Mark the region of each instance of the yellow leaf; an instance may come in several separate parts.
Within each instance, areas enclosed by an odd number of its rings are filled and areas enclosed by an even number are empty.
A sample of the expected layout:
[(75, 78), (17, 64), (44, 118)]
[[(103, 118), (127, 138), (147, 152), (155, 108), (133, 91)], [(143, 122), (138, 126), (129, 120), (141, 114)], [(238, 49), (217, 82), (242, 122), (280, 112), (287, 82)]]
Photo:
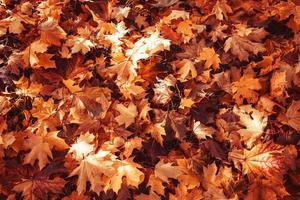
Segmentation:
[(221, 62), (218, 54), (217, 54), (213, 48), (202, 48), (204, 49), (200, 52), (199, 59), (202, 60), (206, 61), (204, 65), (204, 68), (207, 69), (211, 67), (212, 66), (215, 70), (219, 68), (219, 66), (220, 62)]
[(195, 102), (190, 98), (182, 98), (180, 104), (179, 108), (184, 109), (185, 107), (189, 108), (193, 107), (192, 106)]
[(68, 88), (71, 93), (75, 93), (80, 91), (82, 90), (79, 85), (78, 85), (74, 83), (76, 82), (71, 79), (66, 79), (68, 80), (63, 80), (64, 85)]
[(186, 20), (181, 22), (177, 25), (177, 30), (176, 28), (177, 33), (181, 34), (183, 39), (184, 44), (185, 43), (187, 43), (194, 37), (194, 33), (192, 31), (192, 24), (190, 20)]
[(193, 62), (191, 60), (186, 59), (182, 60), (182, 61), (178, 63), (179, 68), (178, 73), (180, 76), (179, 78), (181, 82), (187, 81), (188, 74), (189, 75), (191, 75), (191, 78), (195, 78), (197, 76), (197, 72)]

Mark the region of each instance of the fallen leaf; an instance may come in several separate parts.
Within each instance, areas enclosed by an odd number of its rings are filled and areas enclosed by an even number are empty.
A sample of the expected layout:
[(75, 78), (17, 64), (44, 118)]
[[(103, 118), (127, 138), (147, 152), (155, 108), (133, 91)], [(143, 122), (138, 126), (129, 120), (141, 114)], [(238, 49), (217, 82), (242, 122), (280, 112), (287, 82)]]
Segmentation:
[(258, 94), (256, 91), (261, 89), (261, 85), (258, 79), (253, 78), (252, 75), (249, 75), (247, 74), (243, 76), (237, 81), (232, 83), (231, 89), (234, 94), (233, 97), (238, 105), (240, 105), (243, 103), (243, 99), (247, 99), (248, 103), (256, 103), (258, 99)]
[(284, 170), (282, 156), (283, 151), (283, 147), (280, 146), (271, 142), (267, 143), (261, 143), (255, 146), (250, 150), (245, 149), (241, 150), (236, 149), (229, 153), (229, 159), (233, 161), (235, 165), (238, 169), (242, 169), (239, 166), (242, 165), (243, 174), (247, 174), (250, 179), (258, 175), (263, 175), (275, 180), (278, 180), (282, 174), (282, 170)]
[(169, 177), (170, 178), (176, 179), (180, 176), (184, 174), (181, 168), (177, 166), (173, 166), (173, 163), (165, 163), (161, 160), (160, 162), (155, 165), (155, 177), (157, 177), (161, 179), (162, 181), (167, 182), (168, 182)]
[(292, 103), (287, 110), (286, 115), (286, 116), (288, 120), (288, 124), (293, 128), (298, 131), (300, 131), (300, 126), (299, 122), (300, 118), (300, 101), (293, 101)]
[(96, 154), (89, 155), (82, 160), (80, 161), (80, 165), (71, 172), (70, 177), (73, 176), (78, 175), (77, 188), (78, 195), (79, 194), (83, 194), (86, 190), (86, 182), (89, 181), (91, 185), (91, 190), (97, 192), (95, 193), (99, 193), (103, 187), (104, 187), (105, 183), (103, 180), (103, 176), (101, 175), (104, 175), (108, 177), (112, 177), (115, 173), (115, 168), (111, 165), (113, 165), (113, 161), (112, 161), (108, 158), (110, 153), (106, 151), (101, 151), (101, 150)]
[(39, 177), (41, 178), (36, 178), (32, 180), (28, 179), (18, 183), (13, 188), (14, 191), (18, 192), (22, 192), (22, 194), (25, 200), (36, 200), (44, 198), (48, 198), (47, 197), (49, 193), (57, 194), (62, 193), (63, 189), (64, 186), (66, 182), (61, 178), (59, 177), (55, 177), (54, 179), (50, 179), (45, 177)]
[(220, 61), (221, 63), (219, 56), (215, 51), (213, 48), (203, 48), (203, 49), (200, 53), (199, 58), (200, 60), (204, 60), (205, 62), (204, 67), (205, 69), (209, 69), (212, 66), (214, 70), (218, 69), (219, 67)]
[(115, 118), (115, 119), (119, 125), (123, 125), (124, 124), (126, 129), (130, 125), (135, 122), (135, 119), (138, 114), (137, 108), (132, 102), (127, 106), (129, 107), (126, 107), (122, 104), (117, 104), (115, 108), (115, 110), (119, 112), (121, 114)]
[(266, 50), (263, 44), (255, 42), (253, 42), (246, 38), (234, 35), (234, 36), (229, 37), (225, 42), (224, 47), (224, 51), (227, 52), (228, 52), (230, 48), (232, 54), (238, 57), (240, 61), (247, 61), (250, 55), (249, 54), (249, 53), (258, 54), (259, 52), (263, 52)]

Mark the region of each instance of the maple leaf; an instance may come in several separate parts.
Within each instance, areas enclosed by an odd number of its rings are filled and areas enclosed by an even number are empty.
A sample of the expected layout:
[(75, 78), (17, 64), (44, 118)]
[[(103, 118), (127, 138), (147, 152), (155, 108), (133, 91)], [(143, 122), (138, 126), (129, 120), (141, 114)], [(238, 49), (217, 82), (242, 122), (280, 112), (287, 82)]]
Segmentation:
[(55, 179), (50, 179), (47, 177), (45, 177), (41, 176), (43, 177), (39, 177), (32, 179), (26, 179), (21, 182), (17, 183), (13, 188), (14, 191), (18, 192), (22, 192), (23, 196), (25, 200), (35, 200), (47, 198), (48, 194), (48, 193), (59, 194), (57, 193), (62, 193), (63, 188), (66, 182), (62, 178), (58, 177), (53, 178)]
[(212, 163), (212, 164), (208, 166), (203, 168), (204, 177), (203, 182), (202, 180), (204, 186), (207, 191), (204, 192), (204, 195), (205, 199), (228, 199), (225, 195), (223, 191), (222, 185), (229, 185), (232, 180), (232, 174), (231, 169), (226, 167), (225, 168), (221, 167), (219, 171), (215, 163)]
[(128, 99), (132, 99), (132, 96), (138, 96), (144, 93), (145, 91), (143, 87), (135, 84), (136, 83), (124, 83), (126, 84), (122, 84), (118, 85), (120, 90), (124, 96), (124, 97)]
[(215, 51), (213, 48), (203, 48), (203, 49), (200, 53), (199, 58), (200, 60), (204, 60), (205, 62), (204, 67), (205, 69), (209, 69), (212, 66), (214, 70), (218, 69), (220, 62), (221, 62), (219, 56)]
[(195, 78), (197, 75), (197, 71), (194, 65), (194, 61), (193, 63), (192, 61), (188, 59), (184, 59), (176, 64), (179, 69), (177, 73), (180, 75), (179, 80), (182, 82), (184, 82), (188, 80), (187, 78), (189, 74), (192, 77), (190, 78)]
[(138, 137), (135, 137), (131, 139), (130, 140), (125, 142), (125, 149), (123, 153), (123, 154), (126, 158), (130, 157), (134, 149), (136, 149), (140, 150), (142, 147), (142, 139)]
[(56, 68), (56, 66), (55, 61), (54, 61), (50, 59), (54, 56), (53, 54), (41, 53), (36, 53), (37, 63), (32, 64), (32, 68), (37, 68), (44, 67), (46, 69), (52, 68)]
[[(47, 50), (48, 46), (49, 45), (40, 40), (38, 40), (33, 42), (23, 51), (23, 55), (22, 57), (25, 63), (25, 66), (31, 65), (29, 66), (34, 66), (38, 65), (39, 61), (39, 58), (37, 54), (40, 53), (45, 53)], [(50, 60), (49, 62), (51, 62)], [(42, 54), (39, 54), (40, 55)], [(49, 58), (49, 55), (48, 56)]]
[(23, 76), (17, 81), (13, 81), (17, 88), (16, 91), (17, 94), (32, 97), (36, 97), (40, 92), (43, 86), (44, 85), (35, 82), (31, 82), (24, 76)]
[(91, 41), (90, 40), (83, 37), (78, 37), (79, 36), (75, 37), (70, 37), (65, 44), (67, 46), (71, 47), (71, 54), (74, 54), (80, 52), (83, 54), (85, 54), (91, 50), (91, 48), (95, 47), (95, 44)]
[(218, 25), (213, 31), (209, 33), (209, 35), (211, 38), (213, 42), (215, 42), (219, 40), (224, 40), (222, 39), (226, 38), (227, 34), (226, 34), (222, 31), (225, 31), (228, 27), (228, 25)]
[(117, 171), (116, 173), (110, 180), (111, 189), (115, 192), (117, 193), (120, 190), (122, 182), (122, 178), (125, 177), (126, 177), (127, 184), (135, 187), (139, 187), (138, 186), (144, 179), (144, 175), (141, 171), (136, 168), (141, 166), (138, 166), (140, 165), (131, 162), (125, 161), (121, 161), (120, 165), (117, 169)]
[(114, 8), (114, 9), (111, 14), (112, 14), (112, 18), (113, 16), (118, 22), (124, 19), (125, 18), (127, 18), (131, 8), (126, 6), (127, 7), (118, 7)]
[(40, 170), (45, 167), (48, 162), (49, 162), (48, 157), (52, 158), (52, 153), (50, 149), (55, 148), (60, 151), (68, 149), (69, 147), (62, 138), (57, 137), (58, 131), (47, 132), (46, 128), (44, 127), (39, 127), (35, 134), (30, 135), (29, 139), (25, 140), (24, 144), (24, 148), (27, 149), (31, 149), (31, 150), (24, 158), (24, 164), (29, 164), (34, 165), (35, 161), (38, 160), (38, 163)]
[(245, 126), (245, 129), (241, 129), (237, 132), (241, 135), (242, 139), (248, 147), (251, 147), (255, 141), (256, 140), (261, 136), (264, 131), (264, 129), (267, 125), (267, 117), (265, 117), (262, 113), (255, 109), (250, 105), (243, 105), (238, 108), (234, 106), (233, 112), (239, 116), (241, 124)]
[(87, 133), (81, 135), (77, 138), (76, 143), (72, 144), (71, 149), (70, 147), (69, 153), (74, 153), (75, 159), (77, 160), (81, 160), (89, 154), (94, 151), (94, 145), (90, 143), (92, 143), (94, 141), (95, 137), (94, 135), (87, 132)]
[(230, 48), (232, 54), (238, 57), (240, 61), (247, 61), (250, 53), (258, 54), (259, 52), (263, 52), (266, 50), (263, 44), (255, 42), (253, 42), (246, 38), (238, 36), (239, 35), (233, 35), (226, 40), (224, 46), (224, 51), (227, 52), (228, 52)]
[(161, 136), (166, 136), (165, 127), (164, 129), (165, 123), (167, 121), (163, 120), (162, 122), (153, 124), (148, 124), (150, 125), (146, 128), (145, 132), (147, 133), (151, 133), (151, 135), (162, 147), (163, 145), (163, 137)]
[(246, 174), (251, 178), (256, 175), (263, 175), (268, 177), (272, 179), (280, 178), (282, 175), (282, 171), (284, 170), (283, 165), (282, 153), (284, 148), (278, 145), (271, 142), (261, 143), (255, 146), (250, 150), (245, 149), (241, 150), (234, 149), (233, 151), (229, 152), (229, 159), (232, 160), (237, 168), (240, 169), (240, 163), (242, 166), (242, 170), (244, 174)]
[(200, 185), (200, 178), (196, 175), (194, 171), (190, 165), (191, 165), (190, 160), (186, 159), (182, 158), (184, 159), (177, 159), (176, 161), (179, 167), (180, 166), (182, 168), (185, 174), (184, 174), (177, 178), (180, 183), (181, 187), (187, 189), (187, 190), (198, 189), (198, 188)]
[(258, 98), (258, 93), (255, 91), (261, 89), (261, 85), (258, 79), (253, 78), (252, 75), (248, 74), (243, 75), (238, 81), (232, 83), (232, 92), (234, 93), (233, 97), (238, 105), (241, 105), (243, 102), (243, 98), (247, 99), (248, 103), (253, 103), (257, 102)]
[(143, 99), (139, 104), (138, 106), (139, 110), (139, 119), (146, 120), (144, 121), (149, 121), (149, 111), (153, 110), (152, 109), (150, 106), (149, 102), (147, 101), (149, 100)]
[(20, 34), (21, 32), (25, 30), (24, 25), (23, 27), (22, 20), (20, 18), (16, 17), (12, 17), (10, 20), (12, 21), (10, 23), (8, 29), (10, 33)]
[(20, 34), (25, 30), (23, 23), (26, 24), (34, 25), (36, 20), (20, 13), (11, 13), (10, 16), (4, 19), (0, 20), (0, 36), (6, 34), (6, 30), (8, 29), (9, 33)]
[(173, 42), (177, 42), (180, 41), (181, 37), (182, 36), (178, 33), (176, 33), (181, 31), (176, 30), (178, 31), (176, 32), (174, 31), (173, 30), (169, 25), (164, 25), (162, 26), (160, 32), (161, 30), (162, 35), (168, 38)]
[(195, 103), (191, 98), (182, 98), (180, 104), (179, 108), (183, 109), (187, 107), (187, 108), (191, 108)]
[(212, 135), (216, 133), (216, 130), (214, 128), (210, 127), (208, 127), (203, 124), (199, 121), (195, 121), (197, 122), (194, 122), (193, 128), (193, 132), (194, 132), (198, 139), (206, 139), (206, 137), (212, 137)]
[(170, 40), (160, 37), (158, 30), (150, 35), (150, 37), (144, 37), (140, 39), (136, 42), (134, 43), (134, 47), (126, 51), (126, 56), (130, 57), (132, 61), (133, 66), (135, 67), (137, 66), (137, 62), (142, 59), (146, 59), (153, 55), (155, 53), (159, 51), (165, 50), (170, 50), (170, 46), (171, 44)]
[(172, 23), (170, 22), (173, 20), (180, 19), (180, 18), (184, 20), (185, 20), (189, 19), (190, 15), (189, 12), (184, 11), (180, 10), (172, 10), (170, 14), (168, 16), (164, 17), (163, 16), (162, 22), (166, 24)]
[(167, 182), (168, 182), (169, 177), (170, 178), (176, 179), (180, 176), (184, 174), (183, 170), (179, 167), (177, 166), (173, 166), (173, 163), (165, 163), (161, 160), (160, 162), (155, 165), (155, 172), (154, 170), (155, 177), (157, 177), (161, 179), (162, 181)]
[(166, 78), (162, 80), (162, 79), (157, 78), (157, 82), (159, 83), (155, 83), (154, 86), (155, 86), (153, 90), (154, 90), (154, 94), (153, 101), (156, 103), (162, 104), (164, 105), (171, 101), (173, 94), (172, 89), (171, 91), (170, 86), (174, 86), (176, 82), (176, 81), (175, 77), (168, 75), (170, 76), (164, 77)]
[(157, 178), (156, 178), (154, 174), (151, 174), (149, 178), (149, 180), (148, 185), (151, 186), (151, 191), (152, 191), (160, 195), (164, 195), (164, 189), (165, 189), (163, 185), (163, 181), (161, 179)]
[(270, 82), (271, 84), (271, 88), (270, 95), (276, 98), (283, 98), (287, 96), (286, 91), (286, 89), (288, 86), (286, 71), (281, 71), (283, 72), (278, 71), (274, 71), (271, 78)]
[(63, 80), (64, 85), (68, 88), (71, 93), (75, 93), (80, 91), (83, 89), (77, 84), (74, 83), (76, 82), (71, 79), (66, 79), (68, 80)]
[(115, 118), (115, 119), (119, 125), (123, 125), (124, 124), (126, 129), (130, 125), (135, 122), (135, 118), (138, 114), (137, 108), (134, 103), (130, 102), (130, 103), (127, 108), (122, 104), (118, 104), (115, 106), (115, 110), (119, 112), (121, 114)]
[(0, 145), (5, 149), (6, 149), (16, 141), (16, 140), (15, 136), (11, 133), (7, 133), (9, 134), (1, 135), (0, 136)]
[(231, 8), (227, 3), (226, 0), (218, 0), (214, 7), (212, 11), (213, 15), (214, 13), (217, 19), (222, 21), (224, 17), (227, 21), (228, 15), (227, 17), (227, 13), (233, 13), (232, 9)]
[(86, 88), (82, 91), (78, 91), (75, 96), (78, 101), (82, 102), (82, 103), (88, 112), (96, 116), (100, 115), (100, 117), (102, 120), (105, 116), (111, 104), (111, 102), (109, 101), (111, 97), (110, 96), (111, 91), (107, 88), (93, 87), (90, 87)]
[(102, 188), (105, 184), (105, 182), (103, 178), (103, 175), (109, 177), (113, 176), (116, 172), (114, 167), (113, 166), (114, 162), (109, 158), (111, 157), (110, 152), (101, 150), (96, 154), (92, 154), (87, 156), (82, 160), (80, 161), (80, 165), (73, 170), (69, 176), (73, 176), (78, 175), (77, 190), (79, 194), (84, 193), (86, 189), (86, 183), (88, 180), (91, 184), (91, 190), (96, 191), (94, 192), (99, 193), (102, 189)]
[(38, 164), (40, 169), (44, 168), (48, 162), (49, 162), (48, 157), (52, 158), (52, 154), (51, 149), (49, 143), (48, 143), (44, 141), (42, 136), (34, 135), (32, 135), (29, 140), (26, 140), (24, 146), (26, 148), (32, 150), (25, 156), (24, 160), (24, 164), (29, 164), (34, 165), (35, 161), (38, 160)]
[(289, 125), (293, 128), (298, 131), (300, 131), (300, 126), (299, 122), (300, 118), (300, 102), (299, 100), (297, 101), (293, 101), (292, 103), (287, 110), (286, 115), (288, 122)]
[(281, 197), (279, 198), (284, 198), (284, 197), (289, 195), (289, 194), (286, 190), (283, 184), (269, 180), (258, 178), (255, 179), (255, 180), (250, 186), (248, 190), (247, 197), (246, 195), (245, 200), (254, 200), (258, 199), (265, 200), (273, 199), (276, 200), (278, 199), (277, 196)]
[(186, 20), (181, 22), (177, 25), (177, 30), (176, 28), (177, 33), (181, 34), (181, 35), (183, 39), (183, 43), (188, 43), (194, 36), (194, 34), (192, 30), (192, 24), (190, 20)]
[(147, 27), (148, 23), (146, 20), (146, 17), (142, 15), (138, 15), (135, 19), (135, 23), (137, 24), (139, 28), (146, 27)]
[(49, 17), (46, 21), (38, 25), (40, 26), (38, 27), (41, 33), (41, 41), (42, 41), (49, 44), (59, 46), (61, 45), (61, 40), (65, 38), (66, 36), (66, 34), (64, 30), (59, 26), (57, 21), (52, 17)]
[(187, 117), (184, 115), (177, 112), (173, 110), (168, 113), (167, 124), (169, 124), (172, 129), (173, 129), (175, 133), (175, 137), (181, 140), (186, 137), (186, 134), (188, 130), (185, 124), (187, 120)]

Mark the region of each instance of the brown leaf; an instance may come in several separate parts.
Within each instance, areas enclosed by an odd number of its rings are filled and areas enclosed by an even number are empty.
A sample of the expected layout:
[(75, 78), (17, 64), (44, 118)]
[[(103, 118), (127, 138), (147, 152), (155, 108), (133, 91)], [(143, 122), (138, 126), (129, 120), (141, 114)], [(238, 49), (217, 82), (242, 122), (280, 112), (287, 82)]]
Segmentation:
[(25, 200), (35, 200), (47, 198), (50, 192), (51, 193), (55, 194), (62, 193), (62, 190), (66, 182), (61, 178), (59, 177), (55, 177), (54, 179), (50, 179), (46, 177), (39, 177), (41, 178), (31, 179), (33, 180), (28, 179), (18, 183), (13, 187), (13, 190), (17, 192), (22, 192), (23, 196)]
[(291, 105), (289, 107), (286, 113), (286, 116), (288, 120), (288, 124), (293, 128), (298, 131), (300, 131), (300, 122), (299, 124), (300, 116), (300, 102), (299, 100), (297, 101), (293, 101)]
[[(259, 144), (255, 146), (250, 150), (245, 149), (239, 150), (236, 149), (229, 153), (229, 159), (233, 161), (235, 165), (238, 169), (242, 169), (243, 173), (248, 175), (248, 177), (252, 178), (258, 175), (263, 175), (275, 180), (279, 180), (282, 175), (282, 171), (284, 171), (284, 164), (282, 154), (284, 149), (280, 146), (271, 142), (267, 142), (269, 143)], [(239, 166), (242, 165), (242, 168)]]
[(225, 42), (224, 47), (224, 51), (227, 52), (228, 52), (230, 48), (232, 54), (238, 57), (240, 61), (247, 61), (250, 55), (249, 54), (249, 53), (258, 54), (259, 52), (263, 52), (266, 50), (263, 44), (251, 41), (246, 38), (241, 37), (237, 35), (236, 35), (229, 37)]

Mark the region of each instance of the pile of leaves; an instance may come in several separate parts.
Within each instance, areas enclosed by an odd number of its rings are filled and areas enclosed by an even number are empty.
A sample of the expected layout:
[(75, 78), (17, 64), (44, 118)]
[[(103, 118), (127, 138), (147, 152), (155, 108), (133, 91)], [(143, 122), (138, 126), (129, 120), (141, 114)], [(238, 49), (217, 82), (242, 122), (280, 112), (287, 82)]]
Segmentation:
[(214, 200), (237, 199), (255, 200), (300, 199), (300, 134), (300, 0), (294, 0), (119, 0), (0, 0), (0, 199), (20, 199), (31, 200), (44, 199), (83, 200), (87, 199), (148, 200)]

